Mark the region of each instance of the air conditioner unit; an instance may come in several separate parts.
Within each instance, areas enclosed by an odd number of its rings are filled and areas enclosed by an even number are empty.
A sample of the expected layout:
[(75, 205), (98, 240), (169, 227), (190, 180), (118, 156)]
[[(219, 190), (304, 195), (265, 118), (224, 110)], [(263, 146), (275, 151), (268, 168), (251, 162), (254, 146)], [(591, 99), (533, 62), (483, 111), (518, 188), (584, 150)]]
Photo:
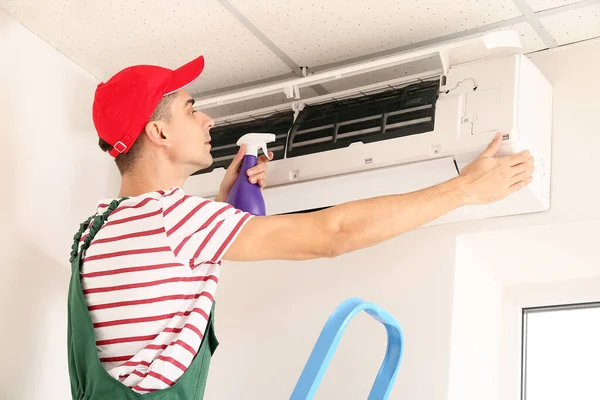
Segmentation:
[[(227, 166), (237, 151), (236, 139), (247, 132), (271, 132), (277, 135), (277, 142), (270, 145), (276, 155), (268, 168), (269, 186), (264, 191), (268, 214), (277, 214), (309, 211), (369, 197), (414, 191), (437, 184), (454, 177), (486, 147), (498, 130), (504, 133), (500, 155), (513, 154), (528, 148), (535, 158), (534, 181), (526, 188), (501, 201), (483, 206), (464, 206), (431, 223), (435, 224), (545, 211), (550, 205), (552, 106), (552, 87), (546, 78), (521, 51), (518, 33), (509, 31), (501, 31), (436, 45), (387, 57), (210, 98), (199, 98), (196, 106), (201, 109), (211, 107), (245, 111), (219, 117), (212, 131), (215, 164), (208, 170), (200, 171), (188, 179), (185, 188), (191, 193), (206, 197), (214, 196)], [(433, 56), (439, 57), (441, 68), (312, 97), (302, 96), (302, 89), (318, 84), (322, 85), (360, 74), (374, 76), (380, 70)], [(285, 102), (249, 111), (252, 101), (285, 92)]]

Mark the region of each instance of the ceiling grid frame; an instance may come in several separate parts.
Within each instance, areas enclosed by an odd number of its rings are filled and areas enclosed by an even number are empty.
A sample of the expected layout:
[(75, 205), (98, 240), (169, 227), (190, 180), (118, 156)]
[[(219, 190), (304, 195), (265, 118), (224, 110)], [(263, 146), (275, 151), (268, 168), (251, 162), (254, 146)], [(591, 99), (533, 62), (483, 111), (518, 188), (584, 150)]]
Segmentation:
[(539, 11), (536, 12), (536, 16), (541, 19), (545, 17), (557, 14), (565, 13), (571, 11), (596, 5), (600, 4), (600, 0), (583, 0), (578, 2)]
[(556, 40), (542, 23), (540, 19), (536, 14), (536, 13), (526, 0), (512, 0), (531, 26), (546, 45), (549, 48), (554, 48), (559, 46)]
[[(227, 11), (243, 25), (261, 42), (287, 65), (295, 73), (300, 72), (303, 68), (294, 61), (269, 38), (250, 21), (228, 0), (217, 0)], [(320, 85), (315, 85), (311, 87), (317, 94), (322, 95), (328, 94), (328, 91)]]

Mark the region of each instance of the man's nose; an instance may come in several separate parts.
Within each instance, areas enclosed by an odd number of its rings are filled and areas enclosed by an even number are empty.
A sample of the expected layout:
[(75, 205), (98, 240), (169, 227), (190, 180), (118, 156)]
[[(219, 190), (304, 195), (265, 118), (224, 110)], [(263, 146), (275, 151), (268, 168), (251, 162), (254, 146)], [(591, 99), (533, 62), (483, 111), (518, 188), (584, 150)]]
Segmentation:
[(207, 120), (205, 124), (205, 129), (208, 130), (214, 127), (215, 122), (214, 121), (212, 118), (207, 116)]

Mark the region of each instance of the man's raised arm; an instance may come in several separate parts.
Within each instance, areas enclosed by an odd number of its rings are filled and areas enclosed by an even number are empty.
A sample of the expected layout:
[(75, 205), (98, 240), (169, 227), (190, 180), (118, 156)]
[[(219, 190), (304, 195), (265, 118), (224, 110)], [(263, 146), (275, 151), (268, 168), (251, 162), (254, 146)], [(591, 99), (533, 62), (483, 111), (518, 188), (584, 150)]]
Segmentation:
[(533, 170), (533, 160), (528, 151), (505, 157), (494, 157), (501, 144), (502, 135), (498, 135), (475, 161), (464, 168), (460, 176), (435, 186), (410, 193), (384, 196), (350, 202), (316, 212), (276, 216), (254, 217), (246, 225), (224, 255), (223, 259), (234, 261), (281, 260), (303, 260), (332, 257), (377, 244), (428, 223), (463, 205), (484, 204), (500, 200), (530, 183)]

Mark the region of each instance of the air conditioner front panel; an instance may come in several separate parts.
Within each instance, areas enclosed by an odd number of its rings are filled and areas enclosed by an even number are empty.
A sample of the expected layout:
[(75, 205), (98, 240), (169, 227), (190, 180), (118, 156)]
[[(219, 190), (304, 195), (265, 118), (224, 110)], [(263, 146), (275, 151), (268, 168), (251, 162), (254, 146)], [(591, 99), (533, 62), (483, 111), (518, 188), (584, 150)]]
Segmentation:
[(272, 215), (319, 209), (366, 198), (410, 192), (422, 189), (424, 185), (432, 186), (458, 176), (453, 159), (448, 157), (440, 159), (425, 161), (366, 171), (310, 181), (301, 182), (291, 185), (267, 188), (263, 192), (267, 208), (268, 214)]

